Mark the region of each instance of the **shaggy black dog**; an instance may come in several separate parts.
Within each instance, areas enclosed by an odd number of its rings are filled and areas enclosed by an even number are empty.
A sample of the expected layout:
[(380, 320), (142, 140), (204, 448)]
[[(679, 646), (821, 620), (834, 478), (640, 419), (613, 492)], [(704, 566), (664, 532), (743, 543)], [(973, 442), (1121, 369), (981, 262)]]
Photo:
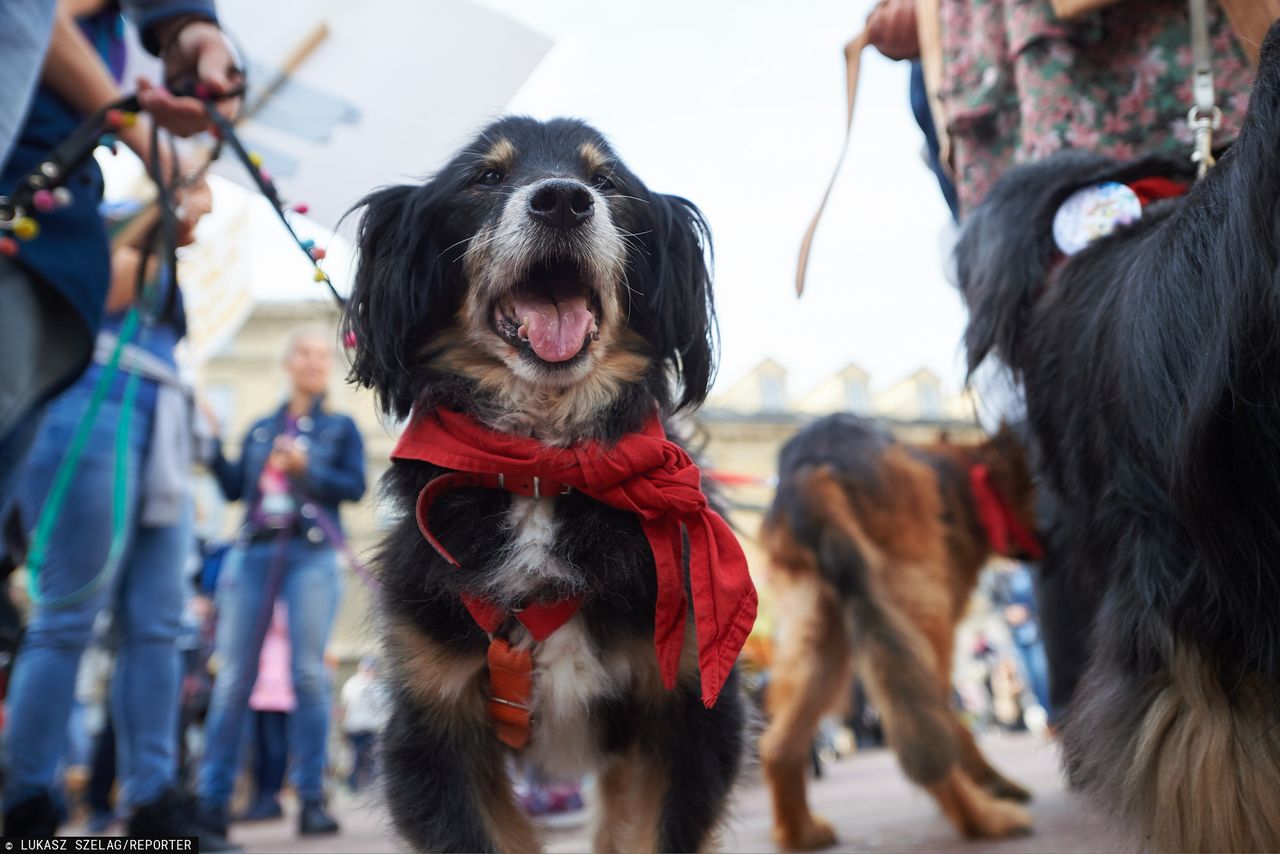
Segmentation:
[[(426, 851), (527, 851), (539, 846), (533, 827), (514, 801), (506, 763), (512, 754), (495, 734), (485, 656), (490, 640), (464, 606), (463, 597), (480, 596), (514, 614), (534, 602), (582, 601), (575, 616), (535, 648), (532, 739), (518, 757), (552, 774), (598, 773), (601, 814), (594, 845), (600, 851), (695, 851), (707, 845), (722, 814), (744, 745), (744, 714), (732, 672), (715, 707), (703, 708), (692, 625), (687, 629), (676, 689), (664, 691), (654, 650), (656, 585), (654, 558), (637, 516), (576, 493), (521, 497), (499, 489), (461, 488), (442, 495), (430, 506), (429, 526), (461, 566), (452, 566), (425, 541), (413, 510), (421, 489), (445, 470), (425, 462), (397, 459), (383, 483), (389, 501), (403, 512), (380, 551), (381, 613), (394, 690), (394, 710), (382, 748), (389, 804), (396, 827), (415, 848)], [(357, 338), (352, 378), (379, 391), (385, 409), (399, 418), (448, 410), (501, 433), (536, 439), (551, 449), (633, 435), (659, 410), (664, 417), (703, 401), (714, 370), (714, 328), (707, 228), (699, 211), (685, 199), (652, 192), (621, 162), (600, 133), (577, 121), (509, 118), (493, 123), (425, 185), (384, 188), (365, 199), (359, 237), (361, 261), (345, 325)], [(510, 619), (505, 633), (514, 646), (530, 643), (521, 625)]]
[(1055, 560), (1073, 584), (1097, 590), (1087, 672), (1077, 687), (1062, 734), (1071, 778), (1117, 814), (1148, 848), (1173, 851), (1280, 850), (1280, 423), (1280, 29), (1273, 27), (1266, 44), (1243, 132), (1213, 171), (1181, 198), (1148, 205), (1141, 220), (1065, 259), (1056, 253), (1050, 228), (1056, 210), (1073, 191), (1105, 181), (1127, 182), (1155, 175), (1187, 177), (1182, 165), (1155, 161), (1123, 164), (1083, 153), (1067, 153), (1009, 173), (967, 222), (958, 251), (961, 287), (972, 315), (966, 337), (971, 369), (993, 352), (1023, 380), (1042, 484), (1056, 505)]

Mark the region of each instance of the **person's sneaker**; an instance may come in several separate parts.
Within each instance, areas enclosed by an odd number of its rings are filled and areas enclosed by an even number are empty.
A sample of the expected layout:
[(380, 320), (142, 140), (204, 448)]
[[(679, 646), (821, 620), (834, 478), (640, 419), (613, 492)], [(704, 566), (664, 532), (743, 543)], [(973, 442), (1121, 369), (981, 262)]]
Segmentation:
[(283, 811), (277, 798), (263, 798), (254, 801), (247, 809), (232, 818), (234, 822), (262, 822), (275, 820), (283, 817)]
[(340, 831), (340, 826), (328, 811), (323, 801), (315, 800), (303, 801), (299, 817), (298, 833), (303, 836), (326, 835), (335, 834)]
[(213, 806), (201, 800), (196, 808), (196, 823), (203, 833), (207, 833), (213, 836), (227, 837), (229, 821), (227, 806)]
[(18, 837), (55, 837), (60, 821), (59, 810), (48, 793), (43, 793), (23, 801), (11, 808), (4, 811), (4, 835)]
[(224, 823), (222, 834), (198, 821), (194, 798), (176, 789), (170, 789), (155, 801), (140, 806), (135, 809), (127, 825), (126, 835), (133, 838), (166, 839), (185, 837), (197, 837), (199, 852), (240, 852), (244, 850), (226, 841)]

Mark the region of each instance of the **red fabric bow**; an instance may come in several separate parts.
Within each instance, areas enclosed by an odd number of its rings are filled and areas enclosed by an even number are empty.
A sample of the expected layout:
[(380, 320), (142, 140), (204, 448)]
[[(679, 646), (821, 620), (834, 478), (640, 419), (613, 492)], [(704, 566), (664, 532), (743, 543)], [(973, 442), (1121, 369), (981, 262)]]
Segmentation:
[(638, 514), (655, 559), (658, 586), (655, 619), (655, 644), (662, 680), (669, 690), (675, 685), (684, 637), (686, 596), (684, 591), (682, 526), (688, 531), (690, 548), (690, 577), (704, 705), (713, 706), (753, 625), (758, 602), (743, 550), (725, 520), (710, 508), (701, 487), (701, 472), (683, 448), (668, 440), (656, 414), (638, 433), (628, 434), (611, 447), (598, 442), (584, 442), (564, 448), (550, 447), (535, 439), (498, 433), (453, 410), (441, 410), (414, 417), (392, 452), (392, 459), (420, 460), (455, 471), (521, 477), (537, 477), (564, 484), (604, 504)]
[(978, 462), (970, 468), (970, 482), (979, 517), (992, 548), (1001, 555), (1010, 556), (1011, 539), (1029, 559), (1038, 560), (1044, 556), (1043, 547), (1033, 533), (1019, 520), (1007, 501), (1002, 497), (991, 482), (989, 467)]

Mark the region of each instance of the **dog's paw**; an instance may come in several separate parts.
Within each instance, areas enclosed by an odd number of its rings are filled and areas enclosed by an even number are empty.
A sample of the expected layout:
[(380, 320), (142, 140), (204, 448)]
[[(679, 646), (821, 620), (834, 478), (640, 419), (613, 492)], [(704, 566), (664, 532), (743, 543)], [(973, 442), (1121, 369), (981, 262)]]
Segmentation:
[(998, 775), (987, 784), (988, 790), (998, 798), (1024, 803), (1031, 801), (1033, 796), (1030, 790), (1002, 776)]
[(811, 816), (807, 821), (795, 827), (774, 826), (774, 839), (782, 849), (792, 851), (810, 851), (830, 847), (836, 843), (837, 836), (831, 824), (821, 817)]
[(1030, 812), (1020, 805), (1006, 800), (994, 800), (978, 814), (973, 816), (973, 825), (974, 835), (979, 838), (997, 839), (1030, 834), (1033, 828), (1033, 822)]

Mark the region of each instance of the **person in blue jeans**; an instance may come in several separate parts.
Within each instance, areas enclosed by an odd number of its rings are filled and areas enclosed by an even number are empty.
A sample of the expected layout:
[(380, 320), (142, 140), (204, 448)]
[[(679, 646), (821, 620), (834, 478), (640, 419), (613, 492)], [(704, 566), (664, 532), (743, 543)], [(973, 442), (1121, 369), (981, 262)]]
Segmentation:
[[(140, 296), (133, 292), (140, 257), (136, 249), (121, 246), (113, 257), (118, 276), (90, 368), (51, 404), (20, 479), (18, 503), (27, 528), (37, 530), (30, 556), (36, 598), (12, 676), (5, 741), (4, 831), (8, 836), (51, 836), (61, 817), (55, 795), (57, 770), (74, 701), (76, 674), (99, 612), (111, 608), (119, 645), (111, 691), (111, 716), (115, 726), (122, 803), (131, 809), (129, 836), (155, 838), (198, 835), (193, 806), (177, 785), (177, 734), (180, 691), (179, 632), (185, 597), (183, 569), (194, 548), (188, 482), (192, 454), (189, 398), (178, 376), (173, 349), (186, 330), (182, 302), (167, 269), (158, 272), (154, 290)], [(122, 333), (123, 310), (137, 302), (144, 318), (135, 339), (123, 348), (118, 371), (95, 415), (90, 400)], [(52, 482), (84, 418), (91, 417), (91, 434), (77, 463), (65, 499), (46, 508)], [(190, 243), (196, 222), (212, 205), (207, 185), (197, 185), (183, 193), (184, 216), (178, 242)], [(224, 840), (202, 836), (201, 850), (225, 850)]]
[(206, 728), (206, 752), (198, 783), (201, 822), (212, 834), (226, 836), (229, 803), (240, 758), (248, 699), (256, 679), (261, 648), (277, 598), (287, 605), (296, 708), (289, 720), (288, 742), (293, 759), (292, 781), (301, 803), (298, 828), (301, 835), (336, 833), (340, 828), (327, 810), (323, 785), (332, 695), (323, 657), (341, 594), (337, 552), (342, 545), (338, 506), (359, 500), (365, 492), (363, 439), (351, 418), (325, 409), (324, 398), (334, 363), (333, 333), (307, 326), (291, 336), (284, 362), (291, 386), (289, 400), (275, 412), (255, 422), (244, 438), (239, 461), (228, 460), (219, 449), (212, 467), (227, 499), (244, 501), (247, 516), (237, 546), (227, 557), (219, 578), (216, 599), (218, 611), (217, 652), (220, 662)]
[(1048, 662), (1040, 630), (1038, 613), (1034, 593), (1034, 581), (1030, 569), (1023, 563), (1012, 563), (997, 570), (992, 587), (992, 603), (1001, 609), (1010, 632), (1023, 676), (1039, 704), (1045, 711), (1051, 724), (1056, 721), (1056, 712), (1050, 700)]

